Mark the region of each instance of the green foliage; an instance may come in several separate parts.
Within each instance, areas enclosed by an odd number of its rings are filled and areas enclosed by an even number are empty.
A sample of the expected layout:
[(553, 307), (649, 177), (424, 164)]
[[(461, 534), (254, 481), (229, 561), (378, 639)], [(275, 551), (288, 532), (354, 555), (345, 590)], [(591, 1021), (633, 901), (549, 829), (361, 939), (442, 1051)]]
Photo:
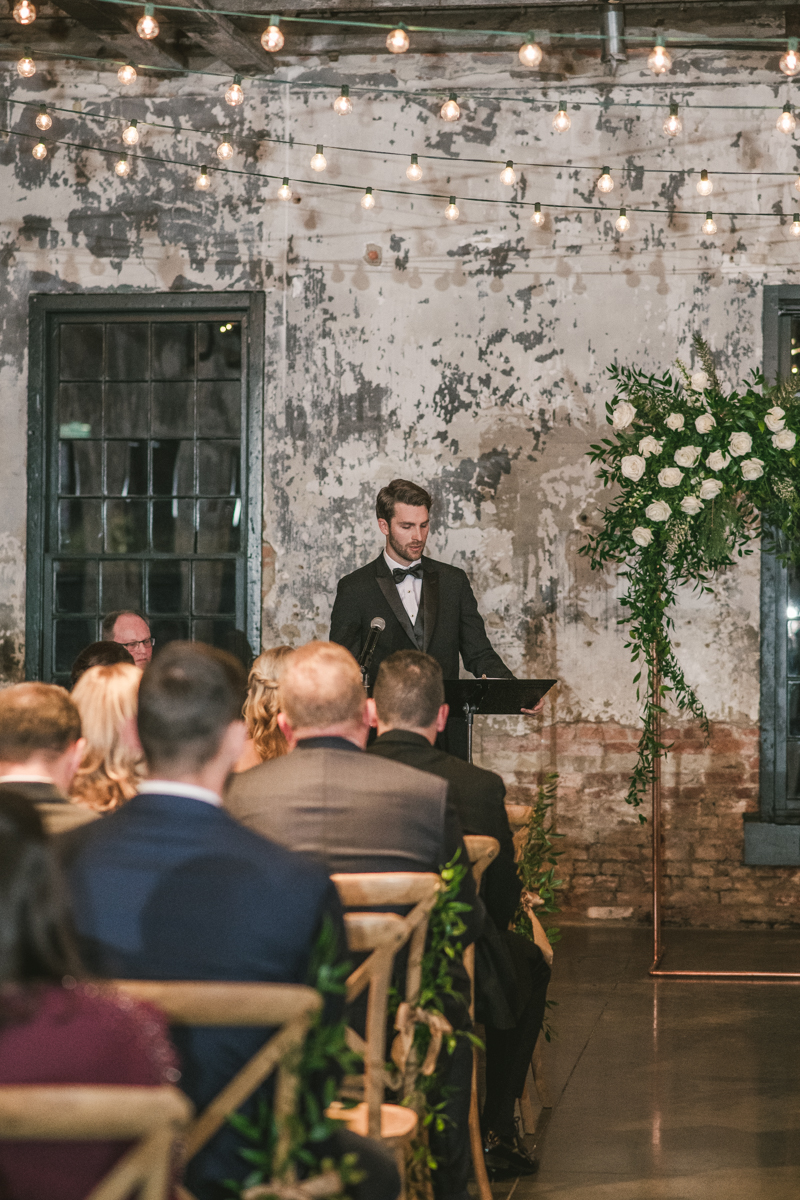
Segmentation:
[[(555, 877), (557, 861), (564, 851), (556, 848), (555, 841), (564, 836), (556, 831), (550, 812), (557, 799), (558, 773), (549, 773), (538, 787), (536, 803), (532, 806), (517, 865), (517, 870), (524, 889), (539, 896), (545, 903), (536, 909), (537, 915), (560, 913), (557, 892), (564, 883)], [(521, 903), (514, 920), (514, 931), (533, 941), (531, 922)], [(561, 939), (559, 928), (553, 926), (545, 930), (552, 945)]]

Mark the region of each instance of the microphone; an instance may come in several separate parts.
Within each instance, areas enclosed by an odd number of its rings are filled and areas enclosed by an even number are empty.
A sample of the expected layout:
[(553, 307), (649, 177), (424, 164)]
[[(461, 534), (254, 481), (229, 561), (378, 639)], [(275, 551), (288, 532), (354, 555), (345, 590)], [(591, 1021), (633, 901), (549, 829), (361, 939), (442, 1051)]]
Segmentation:
[(385, 628), (385, 620), (377, 615), (372, 620), (370, 624), (370, 630), (359, 659), (359, 664), (363, 677), (366, 681), (371, 661), (381, 633)]

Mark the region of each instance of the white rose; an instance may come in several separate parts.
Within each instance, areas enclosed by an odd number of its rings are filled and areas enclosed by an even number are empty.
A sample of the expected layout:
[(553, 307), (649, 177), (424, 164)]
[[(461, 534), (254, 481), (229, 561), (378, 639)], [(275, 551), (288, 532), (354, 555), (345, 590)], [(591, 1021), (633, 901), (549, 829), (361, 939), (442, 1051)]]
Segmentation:
[(695, 391), (702, 391), (708, 387), (709, 387), (710, 381), (708, 374), (703, 370), (691, 374), (691, 388)]
[(677, 487), (681, 482), (683, 478), (683, 472), (676, 467), (662, 468), (657, 477), (659, 485), (663, 487)]
[(723, 469), (727, 466), (730, 461), (730, 457), (722, 451), (717, 450), (711, 453), (707, 458), (706, 463), (709, 469), (716, 471)]
[(642, 476), (646, 469), (645, 459), (638, 455), (626, 455), (621, 460), (620, 468), (623, 476), (633, 481), (638, 481)]
[(785, 413), (783, 409), (778, 406), (774, 406), (765, 413), (764, 418), (766, 426), (772, 433), (780, 432), (784, 427), (784, 419)]
[(752, 438), (748, 433), (739, 431), (731, 434), (729, 440), (729, 449), (732, 456), (739, 457), (750, 452), (752, 448)]
[(695, 466), (700, 458), (701, 451), (701, 447), (691, 445), (687, 445), (678, 449), (675, 453), (674, 460), (679, 466), (687, 468)]
[(702, 510), (704, 506), (702, 500), (692, 496), (688, 496), (683, 498), (680, 505), (681, 510), (688, 515), (695, 515)]
[(779, 449), (790, 450), (794, 448), (797, 439), (795, 433), (787, 429), (784, 429), (772, 435), (772, 445)]
[(628, 402), (623, 401), (619, 403), (613, 411), (612, 416), (612, 425), (615, 430), (623, 430), (629, 426), (633, 421), (636, 415), (636, 408)]
[(652, 455), (657, 455), (661, 453), (663, 448), (663, 443), (659, 441), (650, 434), (640, 440), (638, 447), (640, 453), (646, 458)]
[(763, 475), (763, 461), (756, 458), (744, 460), (741, 466), (742, 477), (746, 480), (755, 480)]
[(685, 421), (684, 417), (681, 413), (671, 412), (665, 420), (665, 423), (668, 428), (674, 431), (678, 431), (684, 428)]
[(648, 519), (656, 521), (667, 521), (671, 515), (671, 509), (669, 504), (661, 499), (650, 503), (645, 510), (645, 514)]
[(648, 527), (637, 526), (632, 533), (632, 538), (637, 545), (644, 547), (650, 545), (653, 539), (653, 533)]
[(723, 489), (723, 485), (719, 480), (709, 479), (703, 482), (699, 491), (699, 495), (702, 500), (714, 499)]
[(698, 433), (705, 434), (709, 432), (716, 424), (714, 417), (709, 413), (704, 413), (697, 417), (694, 424)]

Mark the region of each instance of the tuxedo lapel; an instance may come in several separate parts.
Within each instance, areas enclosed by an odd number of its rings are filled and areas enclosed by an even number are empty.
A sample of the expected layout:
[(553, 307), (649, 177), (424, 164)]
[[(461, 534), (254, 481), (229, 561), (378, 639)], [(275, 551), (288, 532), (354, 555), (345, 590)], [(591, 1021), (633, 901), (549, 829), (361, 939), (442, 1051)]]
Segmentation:
[(423, 559), (423, 572), (422, 595), (424, 644), (423, 651), (427, 651), (433, 635), (437, 617), (439, 602), (439, 574), (428, 565), (428, 560)]
[[(417, 644), (412, 624), (399, 596), (396, 585), (382, 555), (376, 562), (376, 580), (392, 611), (410, 640), (413, 646)], [(423, 584), (423, 594), (425, 589)]]

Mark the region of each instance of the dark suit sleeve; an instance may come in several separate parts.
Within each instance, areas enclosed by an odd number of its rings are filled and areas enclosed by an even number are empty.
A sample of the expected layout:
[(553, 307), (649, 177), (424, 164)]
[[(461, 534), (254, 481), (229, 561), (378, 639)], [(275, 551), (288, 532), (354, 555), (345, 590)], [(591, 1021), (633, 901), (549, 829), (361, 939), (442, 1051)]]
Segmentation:
[(446, 802), (443, 833), (444, 855), (442, 866), (451, 861), (455, 854), (460, 851), (458, 862), (467, 865), (467, 871), (461, 883), (458, 895), (460, 901), (470, 906), (470, 911), (463, 913), (463, 919), (467, 929), (462, 941), (463, 947), (471, 944), (479, 934), (483, 921), (483, 905), (477, 896), (468, 856), (464, 842), (460, 823), (453, 802), (448, 798)]
[(330, 641), (337, 643), (345, 647), (358, 659), (362, 648), (362, 639), (361, 620), (359, 608), (351, 589), (342, 587), (341, 581), (337, 588), (337, 592), (331, 615)]
[(505, 787), (498, 777), (498, 794), (492, 796), (485, 808), (490, 819), (485, 832), (497, 838), (500, 844), (498, 856), (485, 873), (483, 883), (483, 898), (488, 912), (499, 929), (504, 931), (515, 914), (519, 903), (522, 887), (516, 868), (513, 838), (504, 805)]
[(485, 630), (484, 621), (479, 612), (477, 602), (466, 574), (462, 573), (462, 583), (459, 601), (459, 650), (465, 666), (474, 676), (479, 677), (484, 674), (489, 677), (514, 678), (513, 674), (492, 647)]

